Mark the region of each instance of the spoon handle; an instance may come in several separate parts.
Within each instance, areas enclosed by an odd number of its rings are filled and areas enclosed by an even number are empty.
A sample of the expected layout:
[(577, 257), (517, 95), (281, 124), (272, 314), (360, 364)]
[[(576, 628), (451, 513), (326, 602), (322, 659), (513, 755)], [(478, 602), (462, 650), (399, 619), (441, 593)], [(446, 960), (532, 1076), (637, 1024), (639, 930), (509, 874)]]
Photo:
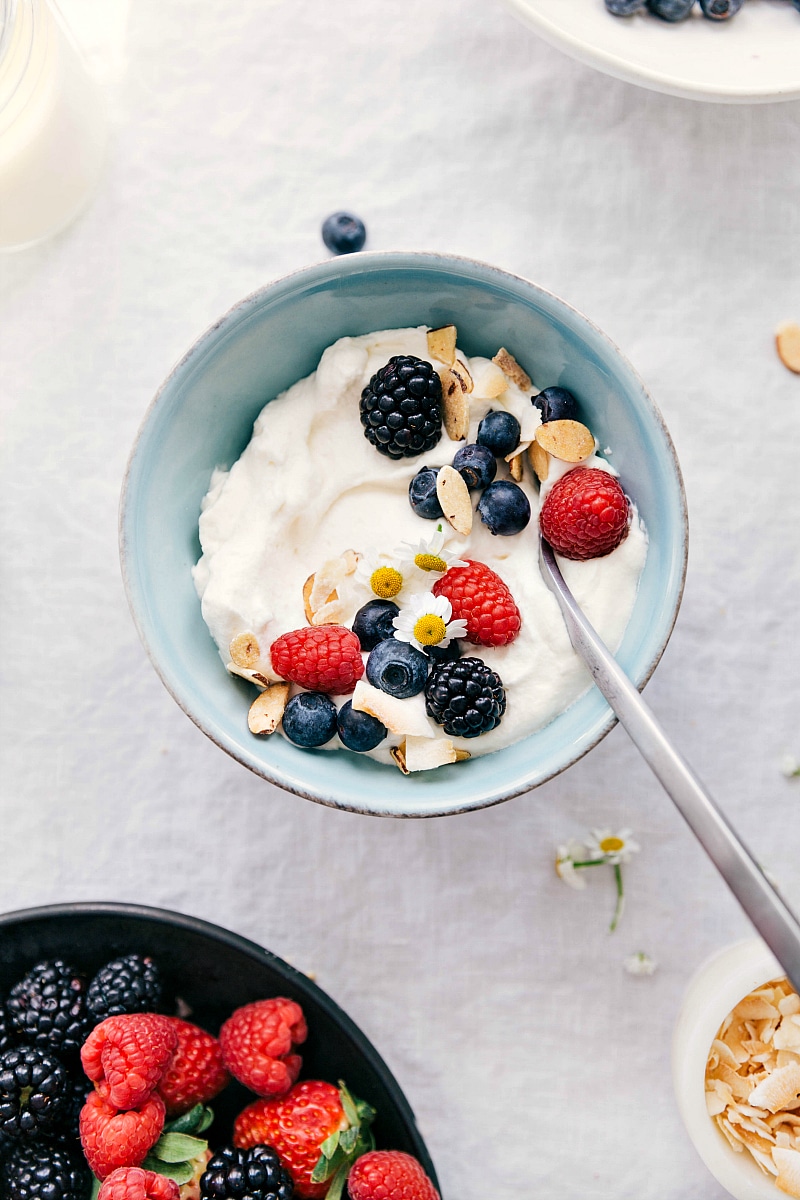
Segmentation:
[(586, 663), (598, 688), (721, 874), (746, 914), (785, 970), (794, 989), (800, 993), (800, 923), (771, 884), (685, 759), (673, 747), (649, 708), (583, 613), (563, 578), (552, 548), (540, 535), (540, 558), (544, 579), (558, 600), (573, 647)]

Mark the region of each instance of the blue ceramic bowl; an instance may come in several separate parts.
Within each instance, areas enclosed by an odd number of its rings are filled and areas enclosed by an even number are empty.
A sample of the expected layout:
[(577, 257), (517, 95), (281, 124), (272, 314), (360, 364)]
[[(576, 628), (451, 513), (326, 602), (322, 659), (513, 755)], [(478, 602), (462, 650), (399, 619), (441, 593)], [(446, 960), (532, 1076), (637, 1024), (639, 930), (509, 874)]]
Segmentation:
[(215, 466), (229, 467), (247, 446), (254, 420), (264, 403), (315, 369), (323, 350), (338, 338), (396, 326), (456, 324), (466, 354), (490, 356), (503, 344), (531, 368), (536, 378), (574, 390), (601, 445), (613, 445), (615, 463), (647, 526), (651, 542), (634, 610), (617, 657), (639, 687), (649, 679), (668, 641), (681, 600), (687, 553), (685, 496), (673, 446), (660, 414), (631, 365), (597, 328), (563, 301), (527, 281), (470, 259), (414, 253), (361, 254), (329, 260), (269, 285), (240, 302), (201, 336), (171, 373), (151, 404), (132, 452), (122, 496), (120, 530), (123, 575), (134, 620), (155, 668), (180, 706), (215, 743), (257, 774), (295, 793), (329, 805), (379, 815), (434, 816), (483, 807), (531, 789), (571, 765), (597, 743), (614, 724), (613, 714), (594, 688), (548, 725), (510, 748), (412, 777), (348, 751), (301, 750), (278, 736), (261, 740), (249, 734), (246, 718), (252, 687), (228, 675), (203, 621), (190, 570), (200, 555), (197, 527), (200, 505)]

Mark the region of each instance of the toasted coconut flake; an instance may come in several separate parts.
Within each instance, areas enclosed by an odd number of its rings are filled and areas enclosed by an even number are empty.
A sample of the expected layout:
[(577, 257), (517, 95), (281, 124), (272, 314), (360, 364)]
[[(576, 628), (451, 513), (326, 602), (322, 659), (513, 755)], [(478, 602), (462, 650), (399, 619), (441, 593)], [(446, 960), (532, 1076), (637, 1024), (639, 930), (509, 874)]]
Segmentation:
[(259, 665), (261, 654), (259, 643), (255, 635), (248, 631), (239, 635), (232, 640), (229, 647), (229, 652), (232, 662), (239, 667), (254, 669)]
[(523, 391), (530, 391), (533, 386), (530, 377), (511, 354), (505, 348), (501, 348), (491, 360), (502, 370), (505, 375)]
[(727, 1043), (719, 1039), (715, 1039), (711, 1047), (715, 1051), (720, 1063), (725, 1063), (735, 1071), (737, 1071), (740, 1064), (740, 1060), (736, 1056)]
[(256, 697), (250, 707), (248, 715), (248, 727), (253, 734), (265, 736), (273, 733), (281, 721), (289, 696), (289, 685), (285, 683), (277, 683), (270, 686)]
[(775, 1066), (782, 1067), (795, 1063), (800, 1063), (800, 1052), (791, 1051), (779, 1049), (776, 1055), (776, 1061)]
[(800, 996), (795, 993), (791, 993), (783, 997), (778, 1003), (779, 1010), (783, 1016), (790, 1016), (800, 1014)]
[(427, 332), (427, 345), (429, 354), (435, 359), (450, 366), (455, 362), (456, 354), (457, 331), (456, 326), (452, 324), (432, 329)]
[(780, 1025), (774, 1034), (772, 1042), (776, 1050), (786, 1050), (800, 1055), (800, 1022), (796, 1016), (790, 1015), (783, 1018)]
[(344, 625), (348, 616), (348, 608), (338, 597), (334, 598), (322, 605), (313, 616), (312, 622), (313, 626), (332, 625)]
[(776, 1187), (786, 1194), (793, 1197), (800, 1198), (800, 1152), (779, 1147), (772, 1149), (772, 1158), (777, 1170)]
[(361, 556), (358, 552), (352, 549), (348, 549), (341, 555), (344, 566), (344, 573), (346, 577), (352, 575), (356, 570), (360, 562)]
[(523, 480), (523, 455), (520, 453), (512, 457), (509, 461), (509, 469), (512, 480), (519, 482)]
[(767, 1020), (778, 1019), (780, 1014), (778, 1009), (761, 996), (752, 994), (739, 1003), (734, 1010), (736, 1016), (741, 1020), (749, 1021), (756, 1020)]
[(743, 1152), (744, 1146), (740, 1131), (737, 1131), (726, 1117), (722, 1116), (715, 1118), (717, 1124), (727, 1139), (733, 1150), (739, 1153)]
[(800, 1102), (800, 1063), (776, 1069), (751, 1092), (749, 1099), (750, 1105), (775, 1113), (781, 1110), (796, 1108)]
[(709, 1116), (714, 1117), (724, 1113), (727, 1107), (727, 1102), (725, 1098), (714, 1091), (707, 1090), (705, 1096), (707, 1109)]
[(487, 360), (476, 373), (475, 380), (475, 394), (485, 399), (495, 399), (507, 391), (509, 384), (508, 378), (496, 364)]
[(374, 687), (363, 679), (357, 682), (352, 697), (352, 706), (354, 710), (366, 712), (380, 720), (390, 732), (398, 736), (411, 735), (426, 738), (435, 738), (435, 733), (422, 707), (414, 702), (415, 698), (409, 699), (398, 699)]
[(407, 736), (405, 740), (405, 758), (406, 766), (409, 772), (416, 772), (430, 770), (456, 761), (456, 752), (450, 739), (442, 738), (430, 738), (414, 736)]
[(473, 520), (473, 511), (467, 486), (461, 474), (451, 466), (445, 465), (438, 472), (436, 483), (437, 496), (445, 517), (455, 531), (465, 537), (471, 532)]
[(794, 373), (800, 373), (800, 324), (792, 321), (786, 321), (779, 326), (776, 332), (776, 345), (779, 356), (786, 367)]
[(404, 775), (408, 775), (410, 773), (407, 767), (405, 759), (405, 740), (398, 745), (390, 748), (390, 755), (395, 763)]
[(535, 432), (535, 440), (549, 453), (560, 460), (572, 463), (582, 462), (594, 453), (595, 440), (590, 430), (580, 422), (569, 420), (549, 421), (538, 426)]
[(469, 429), (469, 400), (461, 378), (451, 368), (445, 368), (439, 372), (442, 386), (443, 414), (445, 429), (450, 439), (456, 441), (463, 440), (467, 437)]
[(532, 467), (538, 479), (543, 482), (548, 478), (549, 472), (550, 455), (544, 449), (536, 439), (530, 445), (528, 449), (528, 456)]

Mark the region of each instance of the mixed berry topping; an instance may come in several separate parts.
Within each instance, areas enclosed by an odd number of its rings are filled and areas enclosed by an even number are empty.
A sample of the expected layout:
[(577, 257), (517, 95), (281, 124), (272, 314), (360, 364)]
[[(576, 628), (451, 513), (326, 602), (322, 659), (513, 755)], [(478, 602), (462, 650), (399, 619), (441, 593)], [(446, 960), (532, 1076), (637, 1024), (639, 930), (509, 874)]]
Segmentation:
[(85, 1001), (85, 981), (72, 967), (60, 960), (38, 962), (25, 977), (11, 989), (6, 1005), (15, 1037), (19, 1040), (65, 1054), (78, 1052), (89, 1027)]
[(394, 356), (372, 378), (361, 394), (360, 413), (365, 435), (377, 450), (391, 458), (413, 457), (430, 450), (440, 441), (442, 430), (442, 388), (439, 376), (430, 363), (412, 356)]
[[(743, 6), (744, 0), (605, 0), (605, 5), (608, 12), (615, 16), (630, 17), (641, 12), (649, 12), (667, 22), (677, 22), (686, 20), (698, 6), (703, 17), (713, 21), (725, 21), (736, 15)], [(800, 11), (800, 0), (792, 0), (793, 6)]]
[(453, 616), (466, 622), (466, 639), (475, 644), (489, 647), (507, 645), (515, 639), (521, 627), (521, 616), (510, 591), (499, 575), (483, 563), (468, 560), (466, 566), (452, 568), (433, 584), (433, 593), (447, 598), (451, 604)]
[(606, 472), (595, 468), (579, 468), (569, 472), (555, 483), (545, 499), (540, 515), (540, 523), (542, 534), (556, 552), (569, 559), (583, 560), (604, 556), (616, 548), (628, 534), (629, 503), (617, 479)]
[(109, 962), (96, 974), (89, 985), (86, 997), (86, 1008), (91, 1019), (96, 1023), (110, 1016), (128, 1013), (157, 1011), (161, 1003), (161, 982), (158, 968), (150, 958), (135, 954), (130, 954)]
[(283, 635), (270, 646), (270, 655), (274, 669), (281, 677), (308, 689), (329, 694), (343, 695), (351, 692), (365, 671), (358, 637), (350, 630), (337, 626), (303, 628)]
[(444, 663), (434, 667), (427, 682), (425, 691), (427, 712), (451, 736), (474, 738), (495, 728), (500, 722), (506, 707), (505, 691), (500, 677), (479, 658), (467, 657), (452, 663)]
[(327, 248), (336, 255), (358, 252), (364, 247), (366, 240), (366, 228), (363, 221), (358, 217), (347, 212), (340, 211), (334, 213), (327, 217), (322, 226), (322, 239)]

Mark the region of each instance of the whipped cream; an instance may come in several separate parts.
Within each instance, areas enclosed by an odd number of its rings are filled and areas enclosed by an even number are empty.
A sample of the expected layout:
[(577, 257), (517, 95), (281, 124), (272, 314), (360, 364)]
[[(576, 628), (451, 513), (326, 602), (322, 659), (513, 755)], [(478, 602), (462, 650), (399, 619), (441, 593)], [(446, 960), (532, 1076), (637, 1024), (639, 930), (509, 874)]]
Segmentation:
[[(449, 465), (463, 442), (453, 442), (445, 432), (430, 453), (394, 461), (381, 454), (365, 439), (359, 416), (360, 391), (393, 354), (413, 355), (430, 361), (425, 326), (342, 338), (324, 352), (316, 371), (267, 404), (256, 420), (251, 441), (231, 470), (216, 469), (198, 521), (202, 555), (193, 572), (203, 617), (227, 665), (231, 640), (243, 632), (254, 633), (265, 650), (280, 634), (306, 626), (302, 592), (304, 581), (326, 561), (353, 548), (370, 563), (393, 555), (398, 546), (432, 537), (438, 523), (416, 516), (408, 501), (408, 484), (421, 467)], [(503, 748), (548, 723), (588, 689), (591, 678), (571, 646), (557, 603), (542, 579), (538, 564), (537, 530), (539, 505), (555, 481), (574, 465), (551, 459), (550, 475), (537, 491), (528, 463), (521, 486), (531, 502), (530, 526), (515, 536), (493, 536), (476, 513), (471, 533), (462, 539), (442, 520), (447, 548), (459, 558), (477, 559), (489, 565), (507, 584), (520, 611), (523, 627), (510, 645), (492, 648), (463, 643), (465, 655), (480, 657), (501, 676), (508, 702), (499, 727), (474, 739), (452, 739), (455, 746), (478, 756)], [(613, 651), (619, 646), (632, 610), (647, 551), (647, 535), (632, 504), (629, 534), (610, 555), (584, 562), (559, 560), (564, 577), (592, 624)], [(478, 423), (490, 409), (506, 409), (520, 421), (522, 443), (531, 440), (541, 418), (530, 397), (511, 382), (501, 397), (482, 399), (481, 380), (495, 370), (489, 360), (459, 354), (473, 376), (468, 443), (476, 440)], [(374, 598), (360, 570), (338, 589), (351, 621), (358, 608)], [(428, 591), (439, 576), (416, 570), (395, 600), (401, 607), (411, 594)], [(435, 737), (445, 734), (425, 713), (424, 693), (403, 702), (417, 707)], [(392, 734), (369, 755), (390, 763), (389, 749), (403, 739)], [(617, 474), (597, 453), (582, 464)], [(509, 477), (506, 465), (498, 460), (498, 479)], [(325, 748), (341, 745), (335, 737)]]

